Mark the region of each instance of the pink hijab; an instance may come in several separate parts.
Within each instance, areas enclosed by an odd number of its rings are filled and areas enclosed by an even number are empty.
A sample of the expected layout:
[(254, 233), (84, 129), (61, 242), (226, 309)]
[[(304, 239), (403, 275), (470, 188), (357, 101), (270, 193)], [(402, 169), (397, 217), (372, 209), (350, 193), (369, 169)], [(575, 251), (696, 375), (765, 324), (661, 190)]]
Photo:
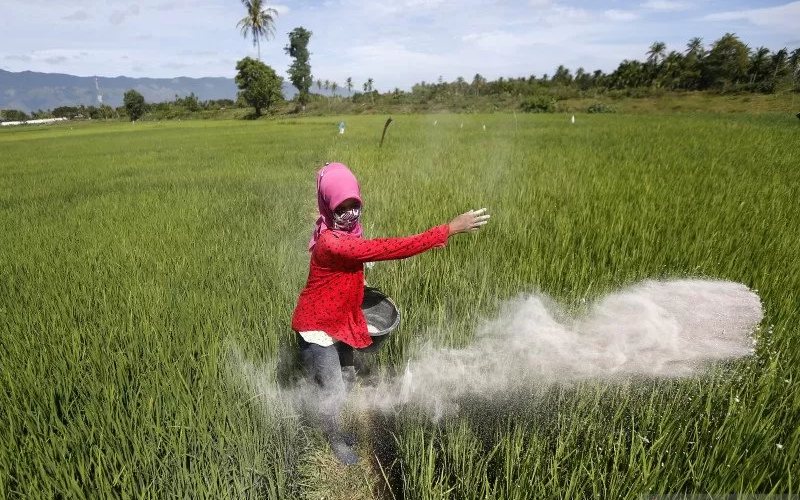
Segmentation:
[[(359, 185), (353, 173), (343, 163), (329, 163), (317, 172), (317, 192), (319, 216), (309, 244), (309, 251), (311, 251), (322, 233), (328, 230), (333, 230), (333, 210), (345, 200), (353, 198), (362, 204)], [(352, 230), (345, 233), (358, 237), (362, 236), (362, 227), (359, 221)]]

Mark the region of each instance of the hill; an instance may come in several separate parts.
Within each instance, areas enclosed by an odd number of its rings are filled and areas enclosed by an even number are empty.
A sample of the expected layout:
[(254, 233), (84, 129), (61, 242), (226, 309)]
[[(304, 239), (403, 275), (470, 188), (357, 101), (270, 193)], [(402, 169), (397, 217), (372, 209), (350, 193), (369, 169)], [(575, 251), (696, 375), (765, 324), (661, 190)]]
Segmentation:
[[(59, 106), (98, 105), (98, 93), (94, 77), (84, 77), (65, 74), (31, 72), (33, 71), (13, 72), (0, 70), (0, 109), (16, 109), (28, 112), (41, 109), (52, 109)], [(133, 88), (142, 94), (147, 102), (159, 102), (173, 100), (175, 95), (184, 96), (194, 93), (200, 100), (236, 98), (237, 89), (233, 79), (220, 77), (190, 78), (186, 77), (164, 78), (99, 77), (95, 78), (104, 104), (116, 107), (122, 105), (123, 93)], [(283, 94), (288, 99), (295, 95), (296, 89), (288, 82), (283, 83)]]

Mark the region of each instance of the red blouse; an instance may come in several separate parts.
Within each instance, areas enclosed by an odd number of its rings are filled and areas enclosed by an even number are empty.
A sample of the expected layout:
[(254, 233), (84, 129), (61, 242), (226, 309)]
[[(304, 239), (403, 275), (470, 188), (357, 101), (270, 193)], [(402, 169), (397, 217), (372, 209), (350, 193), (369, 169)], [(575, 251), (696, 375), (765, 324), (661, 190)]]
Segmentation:
[(369, 346), (372, 342), (368, 332), (366, 322), (360, 307), (363, 299), (364, 287), (363, 263), (368, 262), (408, 258), (430, 249), (445, 246), (449, 233), (449, 227), (445, 224), (413, 236), (392, 238), (364, 239), (336, 231), (328, 230), (321, 234), (312, 252), (307, 283), (300, 295), (292, 319), (292, 328), (296, 331), (323, 331), (333, 338), (357, 348)]

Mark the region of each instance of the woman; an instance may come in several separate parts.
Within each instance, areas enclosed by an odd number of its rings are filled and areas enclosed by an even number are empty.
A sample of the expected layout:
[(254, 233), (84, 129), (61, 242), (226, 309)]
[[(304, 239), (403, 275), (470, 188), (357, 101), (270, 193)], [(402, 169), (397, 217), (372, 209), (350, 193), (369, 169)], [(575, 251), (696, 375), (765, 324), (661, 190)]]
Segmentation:
[(407, 258), (433, 248), (443, 247), (451, 235), (475, 231), (488, 222), (490, 216), (484, 214), (485, 209), (464, 213), (448, 223), (437, 226), (417, 235), (397, 238), (363, 239), (360, 221), (362, 202), (358, 182), (350, 170), (342, 163), (329, 163), (317, 173), (317, 194), (319, 214), (309, 245), (311, 254), (310, 269), (307, 283), (300, 295), (292, 320), (292, 328), (301, 335), (298, 340), (304, 365), (317, 390), (324, 431), (337, 458), (344, 464), (355, 464), (358, 459), (352, 448), (353, 443), (341, 433), (340, 414), (346, 394), (345, 379), (354, 379), (353, 348), (366, 347), (372, 343), (361, 307), (364, 290), (363, 263)]

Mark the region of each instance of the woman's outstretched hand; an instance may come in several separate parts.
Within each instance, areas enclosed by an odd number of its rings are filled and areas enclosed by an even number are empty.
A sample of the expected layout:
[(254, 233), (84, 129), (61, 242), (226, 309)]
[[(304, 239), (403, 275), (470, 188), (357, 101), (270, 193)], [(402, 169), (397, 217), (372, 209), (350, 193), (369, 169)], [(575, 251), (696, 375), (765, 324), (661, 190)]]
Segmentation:
[(479, 210), (471, 210), (454, 218), (448, 225), (449, 227), (449, 235), (468, 232), (476, 232), (479, 228), (487, 223), (491, 215), (485, 213), (486, 209), (484, 208)]

